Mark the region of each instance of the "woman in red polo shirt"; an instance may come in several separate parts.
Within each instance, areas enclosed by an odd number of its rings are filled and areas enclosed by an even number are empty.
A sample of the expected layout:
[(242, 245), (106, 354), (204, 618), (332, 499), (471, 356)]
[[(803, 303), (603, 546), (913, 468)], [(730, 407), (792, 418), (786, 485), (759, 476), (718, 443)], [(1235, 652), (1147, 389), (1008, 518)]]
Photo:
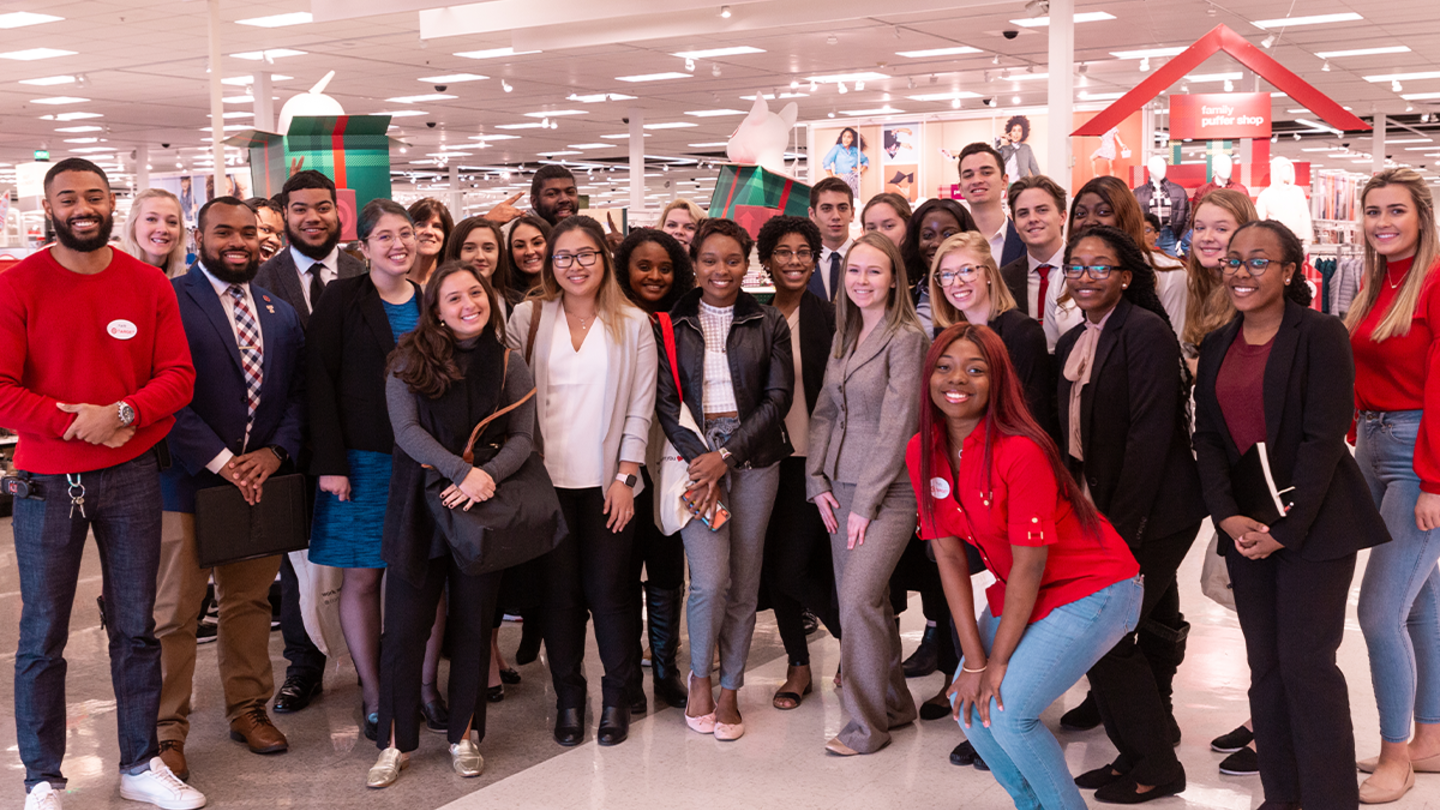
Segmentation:
[[(920, 508), (921, 538), (932, 540), (947, 600), (961, 641), (963, 659), (949, 692), (971, 743), (1018, 806), (1081, 810), (1086, 806), (1066, 766), (1063, 751), (1038, 716), (1126, 634), (1136, 628), (1143, 591), (1135, 559), (1118, 533), (1079, 493), (1054, 444), (1027, 411), (1024, 396), (1000, 338), (985, 326), (958, 324), (942, 332), (929, 351), (923, 373), (920, 431), (908, 444), (907, 464)], [(997, 581), (987, 592), (988, 606), (977, 623), (963, 540), (978, 549)], [(972, 724), (972, 710), (978, 710), (980, 725)]]

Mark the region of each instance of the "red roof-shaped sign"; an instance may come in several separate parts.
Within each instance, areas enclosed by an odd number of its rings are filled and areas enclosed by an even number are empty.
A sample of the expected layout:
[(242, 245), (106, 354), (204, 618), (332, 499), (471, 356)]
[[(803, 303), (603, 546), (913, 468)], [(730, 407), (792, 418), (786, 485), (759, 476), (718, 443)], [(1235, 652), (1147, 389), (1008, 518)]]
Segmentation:
[(1372, 129), (1366, 123), (1222, 23), (1155, 71), (1138, 85), (1073, 132), (1072, 136), (1100, 136), (1183, 78), (1189, 72), (1218, 52), (1223, 51), (1313, 112), (1322, 120), (1343, 131)]

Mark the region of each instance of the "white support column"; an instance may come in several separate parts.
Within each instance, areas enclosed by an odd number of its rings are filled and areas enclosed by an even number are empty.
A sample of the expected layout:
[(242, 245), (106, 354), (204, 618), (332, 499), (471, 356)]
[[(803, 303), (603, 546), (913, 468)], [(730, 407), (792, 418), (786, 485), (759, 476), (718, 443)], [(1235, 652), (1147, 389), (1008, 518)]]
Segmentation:
[(1048, 139), (1047, 158), (1047, 174), (1064, 188), (1070, 191), (1072, 154), (1070, 133), (1073, 129), (1074, 57), (1074, 0), (1051, 0), (1049, 16), (1051, 23), (1048, 27), (1048, 120), (1051, 134)]
[(1373, 117), (1372, 144), (1372, 174), (1377, 174), (1383, 171), (1385, 167), (1385, 162), (1387, 119), (1386, 113), (1376, 112)]
[(135, 189), (137, 193), (150, 187), (149, 167), (149, 151), (148, 144), (141, 144), (135, 151)]
[(645, 179), (643, 110), (631, 107), (627, 112), (629, 120), (629, 176), (630, 184), (629, 221), (637, 224), (645, 208), (646, 183)]
[(213, 168), (212, 172), (216, 196), (223, 196), (226, 188), (225, 180), (224, 139), (223, 96), (220, 28), (220, 0), (208, 0), (208, 47), (210, 70), (209, 78)]
[(464, 191), (460, 186), (460, 176), (458, 162), (452, 162), (449, 166), (449, 185), (450, 199), (448, 205), (450, 211), (457, 222), (464, 217), (463, 210)]
[[(254, 125), (257, 130), (264, 132), (274, 132), (276, 124), (273, 100), (271, 73), (267, 71), (260, 71), (255, 74), (252, 86), (254, 117)], [(282, 135), (287, 133), (278, 133)]]

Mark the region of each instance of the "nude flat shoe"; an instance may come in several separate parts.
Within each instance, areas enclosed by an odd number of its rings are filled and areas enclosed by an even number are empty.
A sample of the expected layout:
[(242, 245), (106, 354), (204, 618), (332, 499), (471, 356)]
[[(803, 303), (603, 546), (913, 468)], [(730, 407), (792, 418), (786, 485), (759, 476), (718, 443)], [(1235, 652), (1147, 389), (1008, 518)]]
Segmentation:
[(845, 744), (837, 737), (828, 741), (825, 745), (826, 751), (831, 754), (844, 757), (855, 756), (859, 754), (859, 752)]
[(1363, 804), (1378, 804), (1391, 803), (1400, 799), (1414, 787), (1416, 781), (1414, 769), (1412, 765), (1408, 770), (1407, 777), (1401, 788), (1394, 790), (1386, 790), (1374, 787), (1370, 778), (1366, 780), (1359, 786), (1359, 801)]
[(722, 741), (735, 741), (743, 737), (745, 730), (745, 726), (743, 722), (733, 724), (729, 724), (716, 721), (713, 728), (713, 732), (716, 739)]

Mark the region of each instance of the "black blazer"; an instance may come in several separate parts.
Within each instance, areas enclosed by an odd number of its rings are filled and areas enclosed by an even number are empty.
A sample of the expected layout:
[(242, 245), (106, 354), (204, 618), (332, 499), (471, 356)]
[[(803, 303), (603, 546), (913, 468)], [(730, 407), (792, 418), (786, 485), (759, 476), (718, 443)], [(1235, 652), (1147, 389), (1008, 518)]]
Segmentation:
[[(1029, 264), (1027, 255), (1022, 254), (1019, 258), (1000, 267), (1000, 272), (1003, 280), (1016, 303), (1018, 310), (1023, 314), (1035, 318), (1035, 313), (1030, 312), (1028, 298), (1028, 282)], [(1038, 303), (1043, 308), (1044, 301)]]
[[(1081, 404), (1083, 463), (1069, 458), (1072, 471), (1086, 480), (1094, 503), (1132, 548), (1198, 524), (1206, 514), (1197, 468), (1192, 454), (1187, 420), (1183, 416), (1180, 349), (1171, 328), (1157, 315), (1122, 299), (1110, 316), (1099, 341), (1089, 383), (1083, 390)], [(1057, 412), (1067, 414), (1072, 383), (1063, 375), (1064, 364), (1085, 327), (1084, 323), (1063, 334), (1056, 345)], [(1069, 417), (1060, 416), (1061, 454), (1068, 456)]]
[[(1266, 364), (1264, 379), (1264, 402), (1267, 450), (1278, 487), (1296, 487), (1285, 499), (1295, 504), (1288, 514), (1270, 527), (1270, 534), (1288, 549), (1311, 561), (1334, 560), (1391, 539), (1345, 438), (1354, 413), (1354, 367), (1348, 333), (1341, 320), (1289, 302)], [(1231, 488), (1230, 470), (1241, 458), (1224, 418), (1216, 392), (1217, 376), (1229, 349), (1242, 329), (1243, 317), (1238, 317), (1206, 337), (1202, 343), (1195, 388), (1196, 428), (1194, 440), (1206, 505), (1216, 524), (1239, 513)]]
[[(311, 475), (350, 475), (346, 449), (390, 453), (395, 445), (385, 397), (385, 371), (387, 359), (395, 344), (382, 300), (369, 274), (336, 280), (328, 285), (311, 319), (307, 337), (308, 402), (311, 448), (308, 471)], [(410, 281), (418, 303), (421, 293), (419, 286)]]
[(1058, 444), (1060, 435), (1056, 418), (1056, 376), (1054, 358), (1050, 353), (1044, 331), (1039, 322), (1015, 308), (994, 316), (987, 325), (1000, 337), (1005, 346), (1025, 394), (1026, 402), (1035, 420)]
[[(290, 246), (288, 244), (261, 266), (253, 282), (277, 295), (294, 309), (299, 317), (302, 328), (307, 328), (312, 310), (307, 304)], [(338, 253), (337, 280), (358, 276), (366, 274), (365, 263), (340, 249)]]
[(807, 414), (813, 412), (821, 390), (836, 328), (834, 304), (827, 301), (807, 290), (802, 296), (799, 306), (799, 324), (802, 378)]

